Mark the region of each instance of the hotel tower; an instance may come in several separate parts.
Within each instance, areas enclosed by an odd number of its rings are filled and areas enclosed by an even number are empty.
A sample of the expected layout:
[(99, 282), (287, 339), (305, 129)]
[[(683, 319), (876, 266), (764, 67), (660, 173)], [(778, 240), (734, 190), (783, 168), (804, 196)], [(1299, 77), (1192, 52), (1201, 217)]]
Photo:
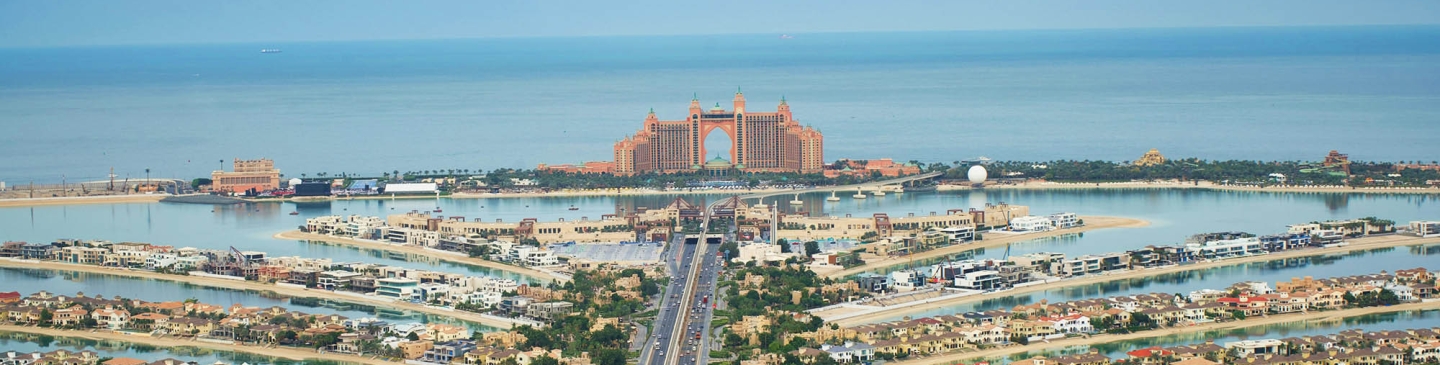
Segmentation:
[(740, 172), (784, 172), (821, 173), (823, 165), (823, 137), (819, 131), (811, 127), (803, 127), (794, 119), (786, 101), (782, 98), (775, 112), (747, 111), (745, 97), (737, 89), (733, 101), (733, 109), (727, 110), (718, 104), (707, 110), (702, 108), (698, 98), (692, 98), (686, 118), (682, 120), (659, 120), (652, 109), (645, 119), (643, 128), (614, 145), (614, 175), (625, 176), (648, 172), (667, 173), (700, 172), (707, 164), (704, 140), (712, 132), (718, 128), (731, 136), (729, 163)]

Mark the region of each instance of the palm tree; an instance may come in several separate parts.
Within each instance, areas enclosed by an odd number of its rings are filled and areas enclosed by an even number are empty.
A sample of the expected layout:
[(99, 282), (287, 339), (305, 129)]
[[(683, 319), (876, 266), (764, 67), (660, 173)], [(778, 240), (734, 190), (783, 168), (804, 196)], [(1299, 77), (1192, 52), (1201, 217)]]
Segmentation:
[(146, 167), (145, 172), (147, 175), (146, 179), (146, 183), (149, 184), (150, 182), (150, 175), (151, 169), (147, 168)]

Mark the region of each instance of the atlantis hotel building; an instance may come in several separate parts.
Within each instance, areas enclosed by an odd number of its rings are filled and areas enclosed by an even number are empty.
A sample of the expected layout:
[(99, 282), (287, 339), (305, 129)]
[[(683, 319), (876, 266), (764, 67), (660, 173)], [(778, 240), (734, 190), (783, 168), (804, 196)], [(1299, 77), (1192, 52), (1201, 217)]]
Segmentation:
[[(615, 143), (613, 173), (620, 176), (627, 176), (643, 173), (682, 173), (714, 171), (719, 167), (726, 167), (743, 172), (782, 172), (821, 173), (823, 166), (823, 137), (819, 131), (808, 126), (803, 127), (794, 119), (783, 97), (775, 112), (748, 111), (743, 94), (737, 91), (733, 101), (733, 109), (727, 110), (718, 104), (707, 110), (702, 108), (698, 98), (692, 99), (686, 118), (682, 120), (659, 120), (652, 108), (639, 132)], [(729, 161), (708, 160), (704, 144), (707, 136), (717, 128), (732, 136)]]

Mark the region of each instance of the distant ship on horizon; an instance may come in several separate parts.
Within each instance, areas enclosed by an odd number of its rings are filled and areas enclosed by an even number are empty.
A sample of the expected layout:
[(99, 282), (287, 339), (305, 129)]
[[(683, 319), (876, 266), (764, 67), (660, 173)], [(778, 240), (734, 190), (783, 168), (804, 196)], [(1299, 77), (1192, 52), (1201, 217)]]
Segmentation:
[(782, 34), (780, 37), (780, 39), (793, 39), (794, 37), (787, 34)]
[(261, 48), (260, 53), (280, 53), (283, 51), (279, 49), (262, 49)]

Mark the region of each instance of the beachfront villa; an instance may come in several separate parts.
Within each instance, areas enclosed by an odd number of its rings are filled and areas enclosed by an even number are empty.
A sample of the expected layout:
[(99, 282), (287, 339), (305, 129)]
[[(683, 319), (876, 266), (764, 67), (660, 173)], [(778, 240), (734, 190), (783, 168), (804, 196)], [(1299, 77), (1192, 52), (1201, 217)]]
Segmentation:
[(1264, 246), (1257, 237), (1252, 236), (1248, 237), (1238, 237), (1229, 239), (1209, 240), (1198, 243), (1187, 243), (1187, 249), (1195, 252), (1196, 256), (1209, 259), (1242, 256), (1266, 253)]
[(1408, 231), (1412, 234), (1422, 237), (1440, 237), (1440, 221), (1413, 221), (1408, 224)]
[(1022, 216), (1010, 220), (1009, 227), (1011, 231), (1018, 232), (1040, 232), (1052, 230), (1056, 228), (1050, 218), (1038, 216)]
[(398, 278), (382, 278), (376, 280), (376, 294), (383, 297), (393, 298), (399, 300), (410, 300), (419, 288), (419, 281), (414, 279)]

